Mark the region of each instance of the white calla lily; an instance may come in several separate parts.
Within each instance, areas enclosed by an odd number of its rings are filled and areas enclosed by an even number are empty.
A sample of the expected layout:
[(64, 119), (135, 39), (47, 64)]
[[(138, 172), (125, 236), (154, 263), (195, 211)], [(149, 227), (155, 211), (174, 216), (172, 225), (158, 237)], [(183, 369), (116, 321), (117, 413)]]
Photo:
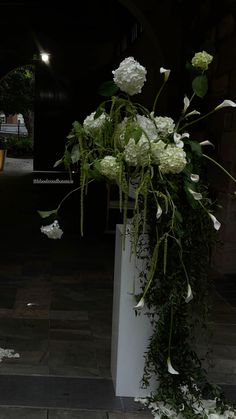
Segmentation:
[(209, 215), (213, 222), (214, 228), (217, 230), (219, 230), (221, 226), (221, 224), (216, 218), (213, 214), (209, 213)]
[(145, 304), (145, 301), (143, 297), (139, 300), (139, 301), (133, 308), (133, 309), (138, 310), (142, 310)]
[(162, 209), (159, 204), (158, 204), (156, 216), (157, 220), (161, 217), (162, 213)]
[(190, 116), (196, 115), (200, 115), (200, 112), (196, 110), (194, 110), (185, 115), (185, 119), (186, 118)]
[(191, 181), (195, 182), (195, 183), (199, 182), (199, 178), (200, 179), (198, 174), (191, 174), (190, 177)]
[(176, 145), (177, 148), (183, 148), (184, 146), (184, 144), (182, 140), (181, 140), (177, 142)]
[(199, 144), (202, 146), (210, 145), (214, 147), (214, 144), (207, 140), (200, 142)]
[(174, 132), (174, 140), (176, 147), (181, 148), (185, 147), (184, 146), (184, 142), (181, 140), (184, 138), (189, 137), (189, 133), (185, 132), (187, 133), (181, 134), (183, 135), (176, 133), (178, 132)]
[(190, 134), (186, 132), (181, 135), (181, 139), (185, 138), (189, 138), (190, 136)]
[(190, 104), (190, 102), (189, 98), (185, 95), (184, 100), (184, 106), (183, 113), (185, 113)]
[(167, 362), (168, 371), (169, 373), (174, 375), (178, 375), (179, 373), (178, 371), (174, 369), (171, 363), (170, 357), (168, 357)]
[(166, 69), (162, 67), (160, 69), (160, 73), (163, 74), (164, 74), (164, 77), (165, 83), (168, 79), (171, 71), (170, 69)]
[(236, 107), (236, 103), (231, 100), (225, 100), (214, 109), (216, 110), (226, 107)]
[(185, 299), (186, 304), (187, 303), (190, 302), (193, 298), (192, 290), (190, 284), (188, 283), (187, 295)]
[(195, 200), (201, 200), (202, 198), (202, 194), (192, 190), (191, 188), (188, 188), (188, 190), (192, 195)]

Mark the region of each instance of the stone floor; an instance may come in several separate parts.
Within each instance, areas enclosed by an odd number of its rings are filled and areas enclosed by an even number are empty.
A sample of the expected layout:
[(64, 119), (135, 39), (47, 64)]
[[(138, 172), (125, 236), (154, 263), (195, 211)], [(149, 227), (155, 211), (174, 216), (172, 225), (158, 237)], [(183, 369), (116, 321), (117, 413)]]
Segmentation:
[[(4, 171), (0, 173), (0, 236), (0, 348), (13, 349), (20, 357), (3, 358), (0, 367), (0, 418), (65, 419), (81, 418), (86, 419), (131, 419), (148, 417), (148, 413), (136, 411), (140, 408), (130, 400), (115, 398), (113, 390), (109, 393), (101, 383), (111, 386), (110, 365), (111, 325), (114, 255), (114, 235), (101, 234), (101, 229), (93, 233), (94, 223), (83, 239), (78, 232), (79, 216), (73, 222), (67, 214), (66, 220), (61, 220), (65, 234), (61, 240), (50, 240), (39, 231), (43, 221), (37, 214), (37, 209), (54, 209), (58, 202), (58, 198), (72, 189), (71, 185), (53, 185), (34, 184), (32, 177), (32, 160), (7, 159)], [(209, 376), (212, 382), (222, 385), (226, 393), (232, 400), (236, 400), (236, 288), (233, 275), (216, 280), (216, 292), (214, 298), (214, 308), (211, 320), (212, 335), (209, 339), (214, 366), (209, 369)], [(90, 385), (98, 380), (100, 390), (84, 394), (79, 405), (75, 402), (79, 400), (78, 396), (73, 398), (66, 388), (70, 387), (74, 379), (75, 386), (81, 386), (81, 380), (90, 380)], [(56, 379), (53, 388), (58, 388), (60, 394), (50, 401), (50, 391), (48, 401), (44, 400), (46, 384), (39, 386), (37, 379)], [(198, 346), (199, 351), (205, 352), (205, 345), (199, 339)], [(98, 399), (93, 395), (100, 392), (106, 395), (105, 399)], [(30, 399), (27, 395), (34, 391), (34, 385), (37, 389)], [(25, 398), (21, 393), (21, 387), (25, 390)], [(79, 203), (74, 200), (75, 207)]]
[(1, 419), (146, 419), (154, 417), (148, 413), (135, 413), (113, 412), (85, 411), (57, 409), (42, 409), (20, 408), (2, 407), (0, 410), (0, 415)]

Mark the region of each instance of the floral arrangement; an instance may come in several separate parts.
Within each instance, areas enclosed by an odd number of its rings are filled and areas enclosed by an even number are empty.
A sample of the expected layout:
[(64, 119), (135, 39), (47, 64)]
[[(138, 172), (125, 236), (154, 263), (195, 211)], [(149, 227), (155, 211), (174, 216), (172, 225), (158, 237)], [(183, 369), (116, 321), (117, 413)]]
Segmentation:
[[(80, 183), (81, 203), (81, 231), (83, 235), (83, 201), (89, 185), (94, 179), (118, 184), (121, 209), (123, 213), (124, 239), (125, 246), (128, 201), (133, 187), (134, 210), (129, 229), (132, 241), (132, 251), (136, 253), (140, 235), (144, 232), (148, 234), (148, 251), (150, 256), (145, 272), (141, 273), (142, 294), (135, 296), (134, 309), (137, 314), (142, 310), (146, 310), (153, 325), (153, 333), (145, 356), (146, 360), (142, 385), (148, 387), (153, 374), (158, 380), (158, 388), (148, 398), (138, 400), (150, 408), (155, 418), (236, 418), (236, 413), (224, 400), (220, 389), (210, 384), (194, 347), (195, 326), (205, 327), (208, 311), (207, 294), (209, 286), (208, 270), (211, 249), (216, 239), (215, 234), (222, 224), (215, 216), (216, 206), (210, 197), (204, 170), (204, 162), (210, 161), (214, 164), (235, 182), (235, 178), (223, 167), (204, 152), (204, 147), (213, 145), (208, 139), (200, 142), (191, 138), (191, 126), (224, 107), (236, 107), (233, 101), (225, 100), (205, 115), (193, 108), (194, 97), (203, 98), (207, 91), (207, 70), (214, 57), (204, 51), (195, 54), (190, 64), (194, 74), (191, 97), (184, 96), (182, 109), (178, 120), (156, 113), (158, 98), (169, 78), (171, 71), (162, 67), (159, 72), (163, 82), (157, 94), (151, 111), (130, 99), (141, 91), (146, 80), (147, 70), (132, 57), (125, 58), (113, 72), (113, 82), (109, 84), (110, 97), (105, 101), (81, 123), (75, 121), (66, 142), (64, 155), (54, 166), (63, 163), (70, 170), (71, 165), (80, 162)], [(42, 226), (41, 231), (54, 239), (61, 238), (62, 234), (58, 221), (62, 204), (73, 191), (62, 200), (57, 209), (49, 211), (38, 211), (43, 218), (53, 217), (53, 224)]]

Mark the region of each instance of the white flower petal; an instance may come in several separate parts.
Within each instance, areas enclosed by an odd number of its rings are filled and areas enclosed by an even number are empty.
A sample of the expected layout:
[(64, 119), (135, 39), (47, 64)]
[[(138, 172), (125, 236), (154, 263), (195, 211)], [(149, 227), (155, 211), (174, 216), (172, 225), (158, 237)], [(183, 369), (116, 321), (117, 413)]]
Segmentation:
[(184, 107), (183, 112), (185, 113), (190, 104), (190, 102), (189, 98), (185, 95), (184, 100)]
[(190, 284), (188, 284), (187, 297), (186, 295), (185, 301), (186, 303), (190, 302), (193, 298), (193, 296)]
[(209, 213), (209, 215), (213, 222), (214, 226), (215, 229), (218, 230), (220, 229), (221, 225), (221, 224), (216, 218), (213, 214)]
[(190, 188), (188, 188), (188, 191), (191, 193), (195, 200), (201, 200), (202, 198), (202, 194), (194, 191)]
[(184, 145), (183, 141), (180, 141), (176, 142), (176, 147), (179, 148), (183, 148), (184, 146)]
[(184, 116), (186, 117), (186, 118), (193, 115), (200, 115), (200, 112), (196, 110), (194, 110)]
[(170, 69), (166, 69), (162, 67), (161, 66), (160, 71), (161, 74), (164, 73), (164, 77), (165, 81), (167, 81), (169, 77), (171, 71)]
[(197, 174), (192, 174), (190, 175), (191, 181), (192, 181), (196, 183), (199, 182), (199, 175)]
[(183, 138), (191, 136), (187, 132), (183, 134), (182, 135), (177, 133), (178, 132), (174, 132), (174, 141), (176, 145), (176, 147), (181, 148), (185, 147), (184, 146), (184, 142), (182, 140)]
[(41, 232), (47, 235), (48, 238), (53, 239), (60, 239), (63, 233), (63, 232), (60, 228), (59, 224), (57, 220), (55, 220), (52, 224), (44, 226), (41, 227)]
[(146, 68), (141, 65), (132, 57), (127, 57), (121, 62), (119, 66), (116, 70), (112, 71), (114, 83), (120, 88), (120, 90), (125, 92), (130, 95), (134, 95), (141, 92), (143, 86), (146, 80), (146, 75), (147, 71)]
[(143, 296), (138, 303), (133, 307), (133, 309), (138, 310), (142, 310), (144, 306), (145, 302)]
[(168, 357), (167, 362), (168, 372), (171, 374), (177, 375), (180, 373), (174, 369), (171, 363), (170, 357)]
[(220, 109), (224, 107), (236, 107), (236, 103), (231, 100), (225, 100), (214, 109), (216, 110)]
[(190, 134), (186, 132), (181, 135), (181, 139), (185, 138), (189, 138), (190, 136)]
[(203, 141), (199, 143), (201, 146), (210, 145), (214, 147), (214, 144), (207, 140)]
[(162, 208), (158, 205), (156, 216), (157, 220), (161, 217), (162, 213)]
[(179, 141), (180, 141), (181, 137), (182, 139), (181, 134), (178, 134), (177, 132), (174, 132), (174, 139), (175, 143)]

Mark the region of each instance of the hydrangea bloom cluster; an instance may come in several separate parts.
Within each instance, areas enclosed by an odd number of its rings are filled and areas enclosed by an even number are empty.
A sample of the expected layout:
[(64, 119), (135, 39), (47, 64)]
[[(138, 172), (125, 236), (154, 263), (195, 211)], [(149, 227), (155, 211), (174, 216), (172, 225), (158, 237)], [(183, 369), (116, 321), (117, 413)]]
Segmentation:
[(134, 139), (130, 138), (128, 143), (125, 147), (124, 152), (124, 159), (126, 163), (130, 166), (146, 166), (150, 160), (150, 143), (149, 141), (143, 133), (142, 135), (138, 142), (136, 143)]
[(164, 148), (162, 152), (160, 154), (160, 164), (159, 168), (163, 174), (169, 174), (167, 173), (178, 174), (184, 169), (187, 162), (186, 159), (186, 155), (185, 151), (181, 148), (176, 147), (174, 144), (170, 144), (165, 148)]
[(60, 228), (59, 224), (57, 220), (55, 220), (52, 224), (44, 226), (41, 227), (41, 232), (45, 234), (48, 238), (53, 239), (60, 239), (63, 233), (63, 232)]
[(139, 115), (138, 113), (137, 118), (137, 122), (138, 126), (142, 129), (145, 134), (149, 139), (151, 141), (157, 141), (158, 139), (158, 131), (157, 124), (152, 119), (147, 117), (143, 115)]
[(132, 57), (128, 57), (122, 61), (117, 69), (112, 72), (114, 76), (114, 81), (116, 85), (120, 88), (120, 90), (130, 95), (134, 95), (140, 93), (146, 79), (146, 74), (147, 72), (145, 68), (141, 65)]
[(83, 123), (83, 126), (86, 132), (92, 134), (94, 134), (105, 125), (106, 121), (110, 118), (104, 113), (102, 113), (99, 117), (95, 118), (94, 119), (96, 112), (92, 112), (89, 116), (86, 117)]
[(191, 64), (192, 62), (192, 66), (198, 69), (203, 71), (207, 70), (209, 65), (212, 61), (213, 60), (213, 56), (209, 54), (205, 51), (200, 52), (196, 53), (192, 59)]
[(165, 138), (167, 137), (174, 132), (175, 126), (174, 120), (172, 118), (168, 117), (167, 117), (158, 116), (154, 118), (157, 131), (160, 138)]
[(100, 169), (101, 173), (109, 179), (112, 180), (116, 179), (119, 175), (120, 167), (120, 165), (116, 158), (112, 156), (106, 156), (101, 160), (100, 165)]

